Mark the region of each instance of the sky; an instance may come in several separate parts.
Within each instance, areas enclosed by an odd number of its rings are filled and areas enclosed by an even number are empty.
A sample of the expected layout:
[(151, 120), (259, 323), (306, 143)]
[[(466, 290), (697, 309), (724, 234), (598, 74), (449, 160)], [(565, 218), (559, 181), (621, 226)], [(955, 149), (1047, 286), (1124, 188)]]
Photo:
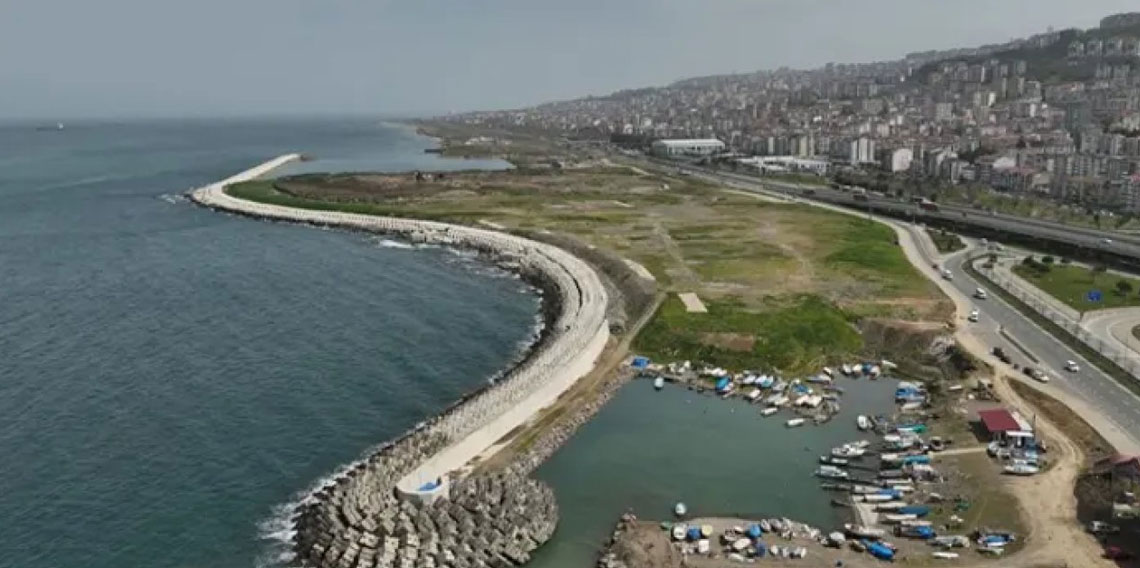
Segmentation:
[(1140, 9), (1136, 0), (291, 0), (0, 0), (0, 118), (177, 117), (300, 114), (354, 114), (417, 115), (481, 109), (511, 108), (629, 88), (662, 85), (685, 77), (781, 67), (814, 67), (830, 62), (857, 62), (899, 58), (908, 52), (992, 43), (1056, 28), (1095, 26), (1103, 15)]

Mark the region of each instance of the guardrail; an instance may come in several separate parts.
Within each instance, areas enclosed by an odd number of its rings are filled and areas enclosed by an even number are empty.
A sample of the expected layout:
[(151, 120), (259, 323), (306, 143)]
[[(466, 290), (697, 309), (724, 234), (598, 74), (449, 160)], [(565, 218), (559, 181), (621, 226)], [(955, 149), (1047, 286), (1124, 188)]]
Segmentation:
[(1130, 390), (1140, 393), (1140, 356), (1115, 347), (1081, 327), (1079, 322), (1053, 308), (1044, 300), (1020, 288), (1010, 279), (990, 268), (974, 266), (984, 256), (966, 260), (965, 269), (1000, 294), (1013, 306), (1058, 339), (1076, 350), (1079, 354)]

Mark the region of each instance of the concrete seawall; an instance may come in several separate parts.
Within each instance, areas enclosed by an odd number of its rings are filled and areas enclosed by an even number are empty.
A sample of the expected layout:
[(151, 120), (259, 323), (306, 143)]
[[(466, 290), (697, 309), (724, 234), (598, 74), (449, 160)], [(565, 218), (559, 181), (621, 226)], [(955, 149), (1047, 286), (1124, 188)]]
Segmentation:
[(295, 551), (300, 564), (315, 566), (492, 566), (524, 563), (532, 550), (549, 538), (557, 521), (557, 507), (549, 488), (525, 477), (525, 468), (512, 468), (492, 476), (467, 477), (464, 470), (472, 459), (548, 407), (593, 367), (609, 337), (606, 314), (607, 294), (600, 278), (588, 264), (558, 247), (495, 231), (436, 222), (294, 208), (247, 201), (224, 193), (224, 186), (256, 178), (300, 157), (294, 154), (282, 156), (227, 179), (191, 192), (191, 198), (200, 205), (248, 216), (396, 235), (415, 242), (427, 242), (476, 250), (514, 268), (541, 287), (548, 299), (544, 337), (525, 359), (494, 384), (469, 394), (442, 414), (424, 422), (360, 462), (350, 465), (299, 505), (293, 520)]

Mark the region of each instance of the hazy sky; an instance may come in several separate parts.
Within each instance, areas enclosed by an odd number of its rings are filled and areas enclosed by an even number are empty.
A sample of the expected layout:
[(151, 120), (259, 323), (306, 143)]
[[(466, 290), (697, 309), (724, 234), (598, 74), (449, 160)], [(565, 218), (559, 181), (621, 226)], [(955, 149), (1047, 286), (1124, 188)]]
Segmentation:
[(778, 67), (895, 58), (909, 51), (975, 45), (1043, 31), (1047, 27), (1091, 27), (1106, 14), (1140, 8), (1135, 0), (241, 0), (0, 0), (0, 113), (1, 117), (165, 116), (301, 113), (420, 113), (519, 106), (640, 86), (657, 85), (688, 76)]

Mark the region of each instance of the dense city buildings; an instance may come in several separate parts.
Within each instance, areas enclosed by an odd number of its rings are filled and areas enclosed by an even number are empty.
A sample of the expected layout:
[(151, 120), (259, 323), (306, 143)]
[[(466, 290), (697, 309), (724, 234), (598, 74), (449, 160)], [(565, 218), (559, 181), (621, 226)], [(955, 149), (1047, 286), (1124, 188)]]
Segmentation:
[[(831, 63), (811, 71), (786, 69), (687, 79), (662, 87), (637, 89), (511, 111), (485, 112), (454, 116), (454, 120), (556, 131), (570, 138), (611, 140), (663, 155), (706, 156), (710, 151), (727, 155), (761, 171), (852, 172), (903, 179), (927, 192), (955, 184), (980, 184), (1005, 192), (1044, 196), (1092, 207), (1140, 212), (1140, 13), (1106, 16), (1098, 28), (1054, 30), (996, 45), (909, 54), (900, 60), (860, 64)], [(723, 142), (723, 150), (707, 140)], [(684, 147), (700, 141), (700, 149)]]

